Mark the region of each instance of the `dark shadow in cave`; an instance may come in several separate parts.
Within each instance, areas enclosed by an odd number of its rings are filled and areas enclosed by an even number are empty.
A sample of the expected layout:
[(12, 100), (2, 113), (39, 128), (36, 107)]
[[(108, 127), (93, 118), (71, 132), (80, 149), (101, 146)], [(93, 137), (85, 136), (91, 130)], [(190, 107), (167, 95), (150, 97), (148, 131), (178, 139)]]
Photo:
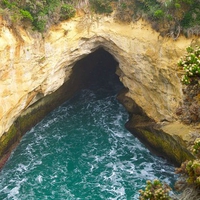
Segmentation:
[(102, 48), (100, 48), (95, 51), (77, 62), (73, 68), (72, 77), (71, 75), (72, 80), (71, 85), (76, 86), (80, 89), (91, 88), (89, 89), (102, 88), (106, 88), (110, 89), (112, 88), (116, 90), (116, 88), (121, 89), (123, 86), (115, 72), (119, 64), (111, 54)]

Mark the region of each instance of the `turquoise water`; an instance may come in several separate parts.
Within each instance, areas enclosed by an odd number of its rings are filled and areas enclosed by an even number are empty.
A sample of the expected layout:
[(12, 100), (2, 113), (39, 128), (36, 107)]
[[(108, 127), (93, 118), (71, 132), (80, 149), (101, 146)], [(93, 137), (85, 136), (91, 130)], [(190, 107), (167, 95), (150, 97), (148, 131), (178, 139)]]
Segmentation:
[(47, 116), (46, 118), (33, 128), (25, 135), (17, 148), (12, 154), (8, 162), (0, 173), (0, 199), (3, 200), (94, 200), (133, 200), (138, 199), (138, 190), (144, 187), (147, 179), (151, 180), (157, 178), (170, 184), (175, 181), (174, 168), (164, 160), (153, 155), (130, 133), (124, 128), (124, 124), (128, 119), (128, 115), (122, 106), (116, 101), (116, 92), (120, 89), (121, 85), (106, 83), (106, 87), (100, 88), (96, 86), (83, 90), (72, 99), (66, 102)]

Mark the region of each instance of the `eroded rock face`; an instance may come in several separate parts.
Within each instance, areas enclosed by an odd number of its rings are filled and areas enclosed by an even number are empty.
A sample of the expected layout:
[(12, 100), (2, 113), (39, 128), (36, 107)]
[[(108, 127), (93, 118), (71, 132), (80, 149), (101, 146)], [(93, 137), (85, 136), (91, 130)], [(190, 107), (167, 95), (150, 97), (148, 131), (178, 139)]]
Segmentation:
[(179, 106), (176, 111), (177, 116), (179, 116), (180, 120), (184, 122), (185, 124), (189, 124), (193, 123), (199, 124), (200, 120), (200, 86), (197, 82), (196, 84), (186, 85), (184, 86), (183, 91), (183, 101), (182, 105)]
[[(189, 139), (184, 138), (182, 134), (183, 130), (187, 132), (187, 129), (184, 127), (178, 126), (176, 127), (180, 129), (172, 128), (172, 123), (168, 124), (170, 127), (163, 126), (161, 123), (155, 123), (155, 121), (149, 118), (139, 106), (130, 98), (126, 96), (127, 89), (120, 91), (117, 97), (119, 101), (126, 109), (129, 113), (129, 119), (125, 126), (128, 130), (142, 142), (150, 151), (156, 155), (164, 158), (175, 165), (179, 166), (186, 160), (190, 160), (195, 158), (188, 149), (188, 145), (185, 141), (189, 142)], [(172, 130), (176, 131), (172, 135)], [(188, 133), (187, 136), (190, 137)]]
[(114, 22), (112, 17), (100, 16), (78, 16), (70, 21), (64, 22), (54, 27), (46, 34), (42, 36), (41, 34), (23, 30), (18, 26), (17, 33), (8, 28), (5, 22), (1, 20), (0, 51), (0, 133), (0, 137), (9, 130), (14, 121), (37, 101), (55, 92), (65, 83), (70, 79), (73, 67), (78, 61), (99, 48), (103, 48), (113, 56), (119, 64), (119, 69), (117, 70), (120, 80), (129, 91), (126, 95), (135, 101), (137, 105), (143, 109), (147, 116), (157, 122), (165, 120), (171, 121), (176, 120), (176, 110), (179, 104), (182, 100), (182, 88), (179, 77), (177, 75), (177, 61), (181, 55), (185, 53), (186, 47), (190, 45), (192, 39), (187, 39), (181, 36), (176, 42), (168, 38), (163, 38), (156, 32), (152, 30), (148, 24), (143, 21), (138, 21), (133, 24), (119, 24)]
[[(75, 63), (101, 46), (107, 51), (112, 54), (119, 63), (120, 72), (119, 73), (120, 79), (129, 90), (128, 96), (132, 98), (146, 113), (151, 118), (157, 121), (165, 120), (173, 120), (175, 117), (175, 111), (182, 97), (181, 85), (176, 73), (176, 63), (178, 58), (185, 52), (185, 48), (191, 43), (191, 39), (179, 38), (177, 42), (170, 39), (159, 37), (159, 34), (154, 31), (144, 21), (139, 21), (135, 24), (125, 25), (115, 23), (111, 17), (93, 17), (93, 19), (86, 17), (77, 17), (70, 21), (61, 24), (51, 29), (48, 34), (42, 37), (40, 34), (31, 34), (19, 28), (18, 35), (14, 34), (10, 29), (5, 26), (1, 26), (0, 49), (1, 64), (0, 73), (0, 136), (7, 131), (14, 121), (21, 113), (24, 110), (40, 98), (49, 94), (55, 91), (68, 79)], [(85, 23), (85, 27), (80, 26)]]

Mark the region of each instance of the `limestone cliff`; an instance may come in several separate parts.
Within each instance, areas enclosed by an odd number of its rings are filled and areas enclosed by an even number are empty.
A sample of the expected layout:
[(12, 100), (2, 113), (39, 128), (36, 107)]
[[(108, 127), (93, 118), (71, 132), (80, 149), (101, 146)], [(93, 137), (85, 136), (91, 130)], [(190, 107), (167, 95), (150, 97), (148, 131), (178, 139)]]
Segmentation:
[(100, 47), (102, 47), (111, 54), (112, 54), (119, 64), (118, 76), (125, 87), (129, 89), (127, 96), (134, 100), (138, 106), (142, 108), (148, 117), (158, 122), (165, 120), (172, 121), (176, 121), (176, 109), (182, 100), (182, 87), (177, 72), (177, 61), (181, 55), (185, 53), (186, 47), (190, 45), (193, 40), (182, 37), (175, 41), (170, 38), (163, 38), (156, 32), (145, 22), (141, 20), (130, 24), (121, 24), (114, 22), (112, 17), (104, 16), (77, 16), (71, 20), (64, 22), (51, 28), (49, 32), (43, 35), (30, 31), (26, 31), (19, 27), (15, 31), (5, 25), (7, 23), (1, 20), (0, 49), (0, 56), (1, 60), (0, 71), (0, 137), (7, 131), (19, 116), (38, 100), (58, 90), (64, 83), (68, 81), (75, 63)]

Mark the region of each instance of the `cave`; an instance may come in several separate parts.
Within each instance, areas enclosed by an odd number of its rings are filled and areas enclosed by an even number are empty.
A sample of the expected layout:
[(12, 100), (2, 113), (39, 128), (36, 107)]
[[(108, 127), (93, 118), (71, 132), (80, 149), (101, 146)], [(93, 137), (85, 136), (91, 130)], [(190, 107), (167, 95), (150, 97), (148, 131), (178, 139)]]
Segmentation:
[[(129, 114), (129, 120), (125, 125), (128, 130), (138, 138), (141, 142), (145, 144), (148, 149), (156, 154), (169, 160), (169, 161), (178, 165), (187, 158), (192, 156), (184, 149), (185, 153), (176, 158), (174, 152), (183, 152), (182, 148), (177, 141), (173, 140), (174, 148), (170, 153), (163, 148), (163, 141), (165, 142), (164, 146), (171, 146), (172, 142), (170, 135), (167, 140), (165, 132), (162, 135), (160, 130), (155, 130), (154, 123), (134, 101), (125, 95), (128, 91), (119, 80), (119, 77), (116, 73), (119, 65), (118, 61), (107, 51), (104, 48), (100, 47), (84, 57), (84, 55), (80, 60), (74, 61), (70, 77), (66, 78), (65, 83), (56, 91), (46, 96), (41, 93), (36, 94), (36, 101), (29, 106), (14, 122), (8, 131), (0, 139), (1, 146), (0, 147), (0, 169), (2, 168), (12, 151), (19, 142), (23, 135), (44, 118), (48, 114), (53, 110), (71, 98), (82, 89), (91, 88), (101, 88), (110, 87), (109, 90), (117, 87), (117, 92), (115, 88), (115, 95), (118, 91), (119, 95), (117, 97), (119, 101), (126, 109)], [(155, 137), (153, 145), (150, 138)], [(125, 90), (120, 91), (123, 87)], [(146, 136), (148, 133), (149, 137)]]
[[(94, 86), (97, 87), (108, 87), (115, 84), (119, 86), (119, 90), (123, 88), (123, 84), (119, 81), (119, 77), (116, 73), (117, 68), (119, 64), (111, 54), (102, 48), (98, 48), (98, 49), (86, 56), (76, 62), (72, 68), (72, 72), (70, 76), (66, 81), (58, 90), (53, 93), (42, 98), (28, 108), (29, 111), (25, 113), (25, 115), (21, 114), (20, 118), (23, 117), (16, 123), (19, 126), (23, 133), (27, 131), (36, 124), (40, 121), (51, 111), (56, 108), (67, 100), (71, 98), (78, 92), (82, 89), (90, 88)], [(22, 121), (24, 126), (19, 125)]]
[(99, 85), (99, 87), (106, 87), (107, 84), (113, 82), (117, 81), (119, 85), (119, 78), (115, 73), (117, 68), (119, 64), (114, 58), (111, 54), (102, 48), (98, 48), (97, 50), (78, 61), (76, 63), (73, 68), (70, 82), (71, 87), (77, 87), (78, 90), (89, 87), (93, 87), (95, 85)]
[(37, 100), (32, 104), (15, 120), (13, 124), (7, 132), (0, 139), (1, 144), (0, 151), (0, 169), (2, 168), (9, 156), (12, 151), (16, 146), (19, 142), (23, 135), (44, 118), (48, 114), (53, 110), (72, 97), (79, 91), (83, 89), (95, 86), (104, 87), (108, 87), (110, 82), (112, 86), (116, 83), (122, 88), (123, 86), (115, 72), (119, 64), (111, 54), (102, 48), (98, 48), (97, 50), (77, 61), (72, 68), (72, 72), (68, 80), (56, 91), (51, 94), (44, 96), (40, 92), (36, 96)]
[[(36, 94), (36, 98), (35, 103), (32, 103), (14, 122), (8, 131), (0, 139), (1, 146), (0, 147), (0, 169), (1, 169), (12, 151), (19, 142), (22, 136), (45, 117), (46, 115), (72, 97), (82, 89), (91, 88), (96, 89), (94, 88), (110, 87), (109, 90), (117, 86), (117, 92), (119, 93), (118, 98), (119, 102), (124, 106), (129, 114), (129, 120), (126, 124), (126, 128), (132, 133), (152, 151), (152, 149), (156, 149), (156, 155), (171, 159), (169, 160), (174, 163), (179, 163), (186, 159), (184, 158), (189, 156), (188, 155), (187, 151), (183, 157), (181, 153), (180, 158), (174, 157), (174, 152), (180, 149), (177, 142), (174, 140), (174, 145), (177, 149), (172, 151), (172, 155), (167, 152), (163, 149), (161, 141), (167, 142), (167, 145), (171, 146), (171, 141), (169, 137), (166, 141), (165, 133), (161, 134), (161, 130), (153, 130), (154, 122), (147, 117), (142, 108), (141, 108), (130, 98), (126, 96), (128, 89), (123, 86), (119, 79), (119, 77), (116, 73), (119, 65), (118, 61), (107, 51), (102, 47), (100, 47), (91, 53), (82, 57), (80, 60), (74, 61), (70, 77), (66, 78), (65, 83), (56, 91), (46, 96), (41, 93)], [(158, 142), (152, 146), (151, 139), (153, 134)], [(144, 134), (150, 135), (149, 140), (146, 140), (147, 136)], [(120, 91), (123, 87), (125, 90)]]

